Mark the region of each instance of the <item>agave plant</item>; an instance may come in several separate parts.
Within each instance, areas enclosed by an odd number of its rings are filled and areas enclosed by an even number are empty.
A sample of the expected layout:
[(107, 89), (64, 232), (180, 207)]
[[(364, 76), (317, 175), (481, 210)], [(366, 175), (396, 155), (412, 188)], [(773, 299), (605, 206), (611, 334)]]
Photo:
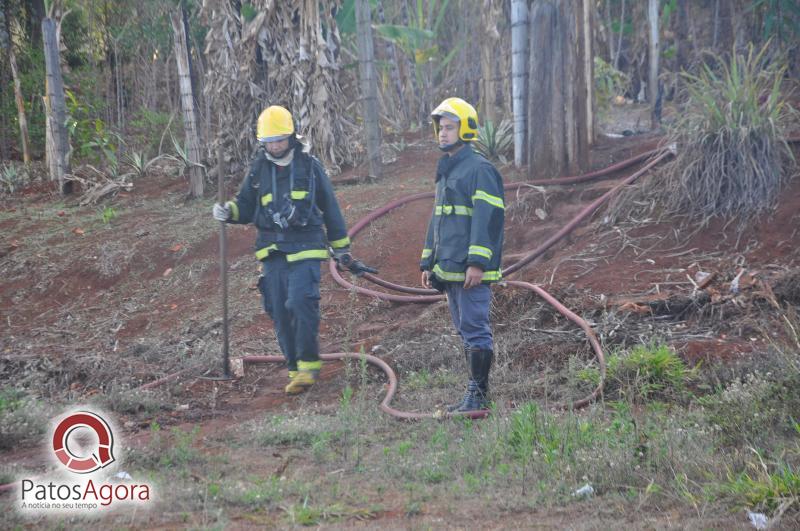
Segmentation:
[(479, 128), (477, 138), (473, 144), (476, 150), (490, 160), (501, 162), (503, 164), (507, 164), (508, 157), (513, 147), (513, 138), (512, 123), (508, 120), (502, 120), (498, 126), (489, 121)]

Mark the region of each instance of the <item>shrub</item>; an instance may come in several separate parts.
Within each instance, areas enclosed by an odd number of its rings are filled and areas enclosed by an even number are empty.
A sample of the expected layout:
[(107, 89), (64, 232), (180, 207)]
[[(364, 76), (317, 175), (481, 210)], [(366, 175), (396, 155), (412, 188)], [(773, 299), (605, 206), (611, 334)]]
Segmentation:
[[(743, 229), (747, 220), (770, 209), (777, 199), (782, 186), (792, 173), (785, 162), (795, 162), (786, 138), (786, 131), (796, 113), (788, 104), (780, 89), (787, 67), (767, 59), (767, 46), (756, 52), (751, 45), (747, 54), (733, 53), (728, 62), (717, 56), (711, 55), (715, 69), (706, 62), (695, 75), (685, 73), (687, 101), (668, 130), (668, 143), (677, 145), (677, 155), (657, 178), (649, 179), (641, 191), (648, 201), (661, 206), (666, 215), (680, 215), (704, 224), (716, 216), (739, 220), (739, 227)], [(627, 208), (635, 208), (637, 202), (628, 197)]]
[(487, 121), (483, 126), (479, 128), (477, 139), (474, 142), (474, 148), (488, 159), (506, 164), (510, 153), (513, 147), (513, 136), (512, 123), (507, 120), (502, 120), (499, 125), (495, 125), (491, 121)]

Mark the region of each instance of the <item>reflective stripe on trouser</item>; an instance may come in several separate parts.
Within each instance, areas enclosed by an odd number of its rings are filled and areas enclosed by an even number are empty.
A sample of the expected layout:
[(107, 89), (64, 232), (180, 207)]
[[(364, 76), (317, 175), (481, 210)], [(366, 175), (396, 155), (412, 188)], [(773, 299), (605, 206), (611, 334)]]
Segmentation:
[(483, 284), (465, 290), (461, 282), (445, 282), (445, 290), (451, 315), (454, 325), (462, 339), (464, 345), (469, 348), (487, 350), (493, 350), (493, 339), (491, 327), (489, 321), (489, 312), (491, 300), (491, 289), (489, 285)]
[(320, 260), (304, 260), (296, 262), (287, 262), (286, 257), (283, 253), (273, 253), (263, 261), (263, 276), (260, 282), (260, 287), (265, 310), (272, 318), (280, 347), (290, 371), (298, 370), (298, 361), (304, 364), (315, 364), (319, 362), (318, 334), (320, 318), (319, 304), (320, 294)]

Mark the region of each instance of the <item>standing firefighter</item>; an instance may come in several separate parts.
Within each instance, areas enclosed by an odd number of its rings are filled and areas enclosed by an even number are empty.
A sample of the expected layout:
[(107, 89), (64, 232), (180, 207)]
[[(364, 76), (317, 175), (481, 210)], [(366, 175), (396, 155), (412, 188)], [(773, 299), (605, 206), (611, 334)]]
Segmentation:
[(433, 126), (440, 148), (445, 154), (439, 161), (436, 173), (436, 195), (434, 211), (428, 227), (426, 240), (421, 258), (422, 284), (446, 293), (453, 322), (464, 344), (464, 352), (470, 377), (461, 403), (448, 406), (448, 410), (462, 412), (488, 408), (488, 384), (493, 355), (493, 338), (489, 318), (491, 295), (490, 284), (501, 279), (501, 260), (504, 220), (504, 194), (501, 176), (492, 164), (472, 149), (469, 143), (477, 137), (477, 113), (469, 103), (459, 98), (447, 98), (432, 113)]
[(273, 320), (279, 344), (288, 366), (289, 382), (285, 389), (287, 394), (299, 394), (311, 387), (317, 379), (321, 368), (318, 343), (321, 261), (329, 258), (329, 245), (337, 262), (357, 274), (368, 269), (349, 255), (349, 240), (345, 223), (329, 178), (320, 162), (310, 154), (310, 144), (296, 133), (292, 116), (288, 110), (279, 106), (270, 106), (260, 114), (257, 124), (257, 136), (260, 146), (235, 201), (213, 205), (214, 219), (235, 224), (253, 223), (258, 229), (255, 255), (263, 264), (263, 272), (258, 284), (265, 310)]

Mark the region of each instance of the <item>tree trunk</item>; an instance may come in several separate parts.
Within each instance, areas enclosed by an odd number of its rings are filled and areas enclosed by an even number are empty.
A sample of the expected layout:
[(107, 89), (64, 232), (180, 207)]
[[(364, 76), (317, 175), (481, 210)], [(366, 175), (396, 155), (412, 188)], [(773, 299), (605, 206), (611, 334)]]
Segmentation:
[(619, 70), (619, 60), (622, 48), (623, 38), (624, 32), (625, 16), (626, 0), (621, 0), (621, 7), (619, 27), (619, 35), (616, 50), (615, 56), (613, 58), (613, 63), (614, 69)]
[(648, 17), (649, 37), (648, 41), (649, 45), (648, 60), (649, 69), (648, 76), (648, 100), (651, 106), (651, 129), (656, 129), (660, 121), (659, 75), (660, 40), (659, 37), (659, 0), (648, 0)]
[(540, 0), (533, 5), (530, 16), (531, 33), (528, 102), (528, 121), (530, 125), (528, 139), (529, 174), (533, 177), (554, 177), (568, 172), (575, 173), (588, 164), (588, 146), (593, 136), (592, 128), (591, 81), (585, 64), (591, 57), (591, 39), (584, 43), (584, 35), (592, 20), (586, 19), (584, 3), (592, 0)]
[[(385, 42), (385, 52), (389, 62), (389, 72), (397, 97), (397, 105), (398, 103), (401, 119), (401, 124), (404, 130), (408, 127), (409, 115), (408, 108), (405, 101), (403, 88), (400, 80), (400, 76), (398, 66), (398, 60), (396, 48), (394, 43), (387, 39)], [(385, 18), (382, 1), (378, 0), (376, 6), (378, 18), (381, 24), (385, 24)]]
[(380, 135), (380, 130), (377, 95), (377, 81), (375, 75), (373, 41), (371, 27), (371, 20), (369, 0), (355, 0), (356, 14), (357, 40), (358, 47), (360, 87), (362, 95), (362, 112), (366, 135), (366, 142), (370, 177), (379, 178), (381, 174)]
[(512, 0), (511, 9), (512, 55), (512, 97), (513, 119), (514, 149), (514, 165), (519, 168), (527, 161), (525, 155), (526, 119), (526, 89), (528, 45), (528, 9), (526, 0)]
[(9, 16), (4, 9), (0, 11), (0, 45), (7, 49), (7, 56), (13, 80), (14, 88), (15, 101), (17, 109), (21, 144), (22, 144), (23, 160), (26, 164), (30, 162), (30, 143), (26, 116), (21, 87), (21, 83), (17, 66), (16, 57), (14, 50), (14, 45), (10, 37), (11, 34), (10, 29), (11, 24)]
[(477, 107), (482, 108), (481, 117), (483, 121), (491, 122), (497, 125), (499, 115), (496, 102), (498, 89), (498, 82), (494, 72), (499, 59), (497, 52), (500, 44), (500, 36), (497, 27), (497, 22), (502, 14), (502, 7), (491, 0), (484, 0), (480, 18), (480, 25), (484, 38), (480, 40), (482, 44), (480, 48), (481, 82), (480, 98)]
[(689, 62), (689, 54), (691, 45), (689, 33), (689, 24), (687, 0), (677, 0), (676, 40), (676, 70), (679, 72), (686, 69)]
[(198, 125), (195, 109), (189, 65), (188, 50), (182, 16), (180, 11), (171, 13), (171, 20), (174, 34), (176, 62), (178, 68), (181, 106), (183, 111), (185, 139), (189, 168), (190, 185), (188, 195), (192, 198), (201, 198), (203, 194), (204, 181), (203, 170), (201, 163), (199, 137), (197, 129)]
[(58, 35), (56, 22), (51, 18), (43, 18), (42, 27), (46, 72), (46, 108), (48, 129), (47, 144), (47, 155), (50, 171), (51, 180), (58, 180), (62, 196), (72, 193), (72, 181), (67, 181), (66, 177), (70, 171), (68, 156), (69, 146), (67, 131), (65, 126), (66, 112), (63, 83), (60, 66)]

